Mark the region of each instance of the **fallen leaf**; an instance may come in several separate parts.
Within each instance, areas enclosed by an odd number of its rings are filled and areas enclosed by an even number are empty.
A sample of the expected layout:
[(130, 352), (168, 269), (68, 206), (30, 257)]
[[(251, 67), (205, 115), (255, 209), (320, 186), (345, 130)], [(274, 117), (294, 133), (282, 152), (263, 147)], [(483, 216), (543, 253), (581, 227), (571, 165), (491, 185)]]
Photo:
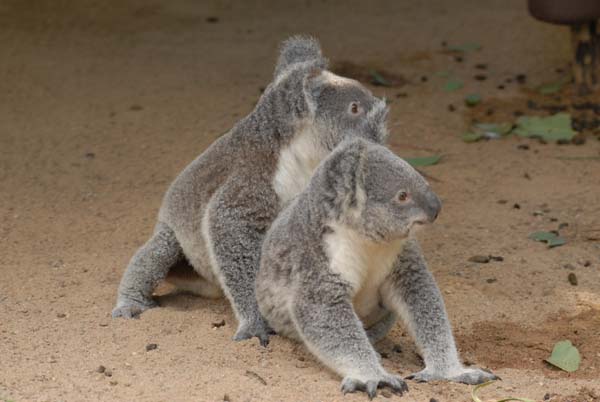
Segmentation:
[(464, 85), (462, 81), (458, 79), (454, 78), (450, 78), (444, 85), (443, 89), (447, 92), (453, 92), (457, 90), (462, 88)]
[(461, 52), (463, 53), (475, 51), (481, 49), (481, 45), (477, 43), (473, 42), (467, 42), (469, 43), (465, 43), (457, 45), (452, 45), (447, 47), (447, 50), (455, 52)]
[(463, 134), (462, 139), (465, 142), (469, 143), (476, 142), (484, 138), (483, 134), (481, 133), (468, 132)]
[(371, 83), (374, 85), (379, 86), (390, 87), (392, 86), (391, 82), (387, 80), (384, 76), (375, 70), (369, 70), (369, 73), (371, 77)]
[(440, 160), (441, 159), (441, 155), (432, 155), (434, 156), (418, 157), (408, 158), (404, 158), (404, 160), (414, 167), (418, 167), (429, 166), (437, 164)]
[(564, 85), (568, 84), (571, 80), (571, 76), (566, 76), (557, 80), (557, 81), (545, 83), (541, 85), (536, 88), (537, 92), (543, 95), (548, 95), (556, 93), (560, 91)]
[(547, 117), (531, 116), (522, 116), (517, 119), (517, 126), (513, 132), (523, 137), (533, 137), (542, 138), (549, 141), (567, 140), (571, 140), (576, 133), (571, 127), (571, 116), (567, 113), (560, 113)]
[(529, 238), (535, 240), (535, 241), (546, 242), (549, 248), (560, 246), (565, 244), (567, 242), (564, 238), (557, 235), (555, 233), (542, 231), (537, 231), (539, 232), (534, 232), (529, 235)]
[(576, 347), (572, 345), (571, 341), (566, 340), (555, 343), (551, 356), (547, 359), (545, 361), (565, 371), (570, 372), (576, 371), (579, 367), (581, 359), (579, 352)]
[(481, 95), (477, 94), (469, 94), (465, 97), (465, 101), (466, 105), (471, 107), (475, 106), (480, 103), (482, 98)]

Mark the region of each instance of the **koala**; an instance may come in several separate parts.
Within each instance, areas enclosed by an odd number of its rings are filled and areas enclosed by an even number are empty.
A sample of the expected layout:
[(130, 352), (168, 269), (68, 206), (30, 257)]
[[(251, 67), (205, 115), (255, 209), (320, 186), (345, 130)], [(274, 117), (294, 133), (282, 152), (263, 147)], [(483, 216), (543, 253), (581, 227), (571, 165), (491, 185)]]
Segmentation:
[(371, 399), (376, 396), (377, 388), (388, 387), (400, 394), (408, 389), (403, 379), (385, 371), (372, 345), (384, 337), (393, 325), (397, 316), (401, 317), (422, 353), (426, 368), (408, 377), (417, 381), (446, 380), (474, 384), (497, 378), (492, 374), (477, 368), (467, 368), (461, 364), (441, 294), (427, 267), (419, 246), (413, 235), (414, 228), (435, 221), (442, 204), (424, 178), (407, 163), (382, 146), (358, 138), (343, 143), (320, 164), (306, 189), (282, 211), (269, 230), (263, 243), (260, 268), (256, 281), (256, 295), (261, 313), (277, 333), (301, 341), (321, 361), (343, 377), (341, 388), (343, 393), (365, 391)]
[(272, 222), (285, 205), (304, 189), (317, 166), (343, 139), (358, 137), (381, 144), (386, 138), (386, 117), (388, 110), (385, 101), (375, 97), (361, 83), (331, 73), (316, 39), (296, 36), (289, 39), (282, 44), (273, 79), (251, 113), (240, 121), (183, 170), (171, 185), (164, 197), (153, 234), (131, 259), (120, 282), (116, 304), (112, 317), (134, 318), (144, 311), (157, 305), (152, 298), (153, 291), (160, 281), (166, 278), (171, 268), (188, 262), (198, 275), (193, 279), (173, 275), (173, 284), (207, 297), (218, 297), (223, 294), (228, 298), (238, 321), (238, 327), (234, 341), (258, 337), (262, 345), (267, 345), (271, 330), (259, 311), (255, 295), (255, 279), (259, 266), (262, 241)]

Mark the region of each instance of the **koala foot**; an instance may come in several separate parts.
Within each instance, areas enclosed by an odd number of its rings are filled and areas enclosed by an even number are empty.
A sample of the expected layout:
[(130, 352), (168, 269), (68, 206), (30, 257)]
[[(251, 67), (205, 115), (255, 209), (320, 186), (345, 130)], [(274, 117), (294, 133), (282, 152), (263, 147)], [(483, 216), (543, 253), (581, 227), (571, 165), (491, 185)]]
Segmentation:
[(240, 341), (250, 339), (253, 337), (257, 337), (259, 340), (261, 346), (266, 347), (269, 342), (269, 337), (275, 333), (270, 327), (266, 321), (262, 318), (247, 322), (241, 322), (238, 327), (236, 333), (233, 338), (234, 341)]
[(158, 307), (158, 303), (150, 299), (142, 303), (136, 301), (128, 300), (119, 301), (116, 306), (112, 312), (112, 318), (117, 318), (121, 317), (127, 319), (138, 319), (141, 313), (149, 309), (153, 308)]
[(342, 382), (341, 388), (342, 394), (353, 393), (358, 391), (362, 391), (367, 393), (370, 400), (377, 396), (377, 389), (387, 387), (396, 394), (401, 395), (408, 390), (408, 386), (401, 377), (385, 373), (384, 374), (368, 380), (364, 381), (349, 377), (345, 377)]
[(405, 378), (419, 382), (427, 382), (439, 380), (444, 380), (461, 383), (472, 385), (483, 383), (489, 381), (501, 379), (499, 377), (490, 372), (477, 368), (463, 368), (458, 371), (454, 371), (448, 375), (437, 373), (427, 369), (427, 368), (419, 372), (410, 375)]

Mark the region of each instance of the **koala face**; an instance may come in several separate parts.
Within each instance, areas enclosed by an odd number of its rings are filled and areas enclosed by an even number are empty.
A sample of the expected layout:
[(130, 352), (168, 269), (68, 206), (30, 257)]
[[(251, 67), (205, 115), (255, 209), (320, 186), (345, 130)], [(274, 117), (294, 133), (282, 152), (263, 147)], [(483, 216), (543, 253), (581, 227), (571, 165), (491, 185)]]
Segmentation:
[(441, 208), (441, 202), (424, 178), (406, 162), (385, 148), (377, 146), (370, 149), (365, 163), (362, 189), (363, 205), (361, 213), (356, 218), (357, 229), (366, 236), (377, 242), (386, 242), (401, 238), (407, 237), (414, 226), (432, 222), (437, 218)]
[(376, 143), (383, 143), (387, 137), (386, 120), (388, 109), (384, 101), (376, 97), (360, 83), (354, 80), (338, 76), (328, 71), (323, 71), (313, 79), (310, 92), (315, 110), (315, 121), (324, 133), (327, 147), (331, 149), (345, 139), (360, 137)]

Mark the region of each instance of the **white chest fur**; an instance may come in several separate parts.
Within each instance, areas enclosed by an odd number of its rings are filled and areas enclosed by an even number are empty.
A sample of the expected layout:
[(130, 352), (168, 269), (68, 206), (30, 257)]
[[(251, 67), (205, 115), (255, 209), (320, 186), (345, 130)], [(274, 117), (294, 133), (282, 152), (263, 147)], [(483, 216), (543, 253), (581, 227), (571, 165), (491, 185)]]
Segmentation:
[(404, 243), (403, 239), (389, 243), (376, 243), (348, 228), (340, 225), (331, 225), (333, 232), (324, 237), (331, 270), (340, 276), (351, 285), (354, 308), (360, 318), (364, 318), (378, 309), (379, 301), (379, 289), (383, 282), (390, 273), (394, 263), (401, 251)]
[(327, 151), (320, 145), (317, 132), (309, 127), (300, 131), (288, 146), (282, 150), (273, 181), (273, 188), (279, 197), (281, 205), (285, 205), (306, 188), (311, 177), (316, 168), (321, 161), (327, 155)]

